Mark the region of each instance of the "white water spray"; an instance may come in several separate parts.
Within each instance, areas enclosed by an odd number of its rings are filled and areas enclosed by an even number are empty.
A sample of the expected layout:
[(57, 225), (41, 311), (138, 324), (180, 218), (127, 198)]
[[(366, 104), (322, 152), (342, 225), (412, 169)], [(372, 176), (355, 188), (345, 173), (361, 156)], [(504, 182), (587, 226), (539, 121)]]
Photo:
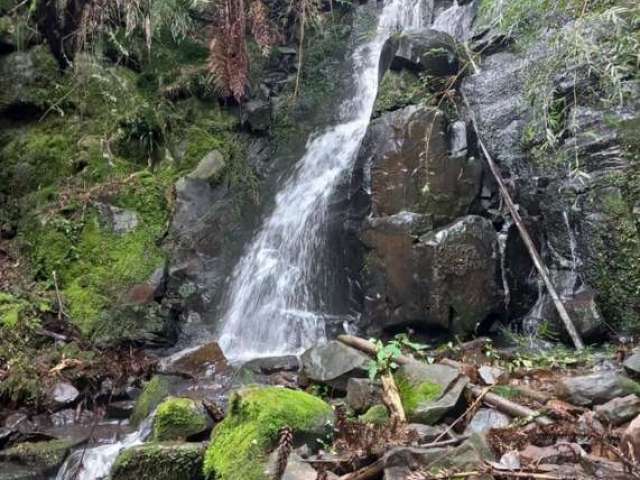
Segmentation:
[(369, 122), (377, 93), (380, 55), (385, 41), (395, 31), (422, 26), (425, 17), (424, 2), (420, 0), (391, 0), (386, 3), (380, 16), (375, 38), (356, 49), (353, 55), (355, 93), (342, 104), (339, 124), (311, 138), (307, 145), (306, 152), (276, 198), (275, 208), (265, 222), (234, 271), (228, 292), (227, 309), (223, 317), (219, 342), (228, 357), (238, 360), (298, 352), (306, 347), (324, 340), (325, 330), (323, 315), (327, 303), (324, 285), (320, 282), (322, 265), (317, 261), (317, 255), (326, 245), (325, 228), (329, 201), (337, 185), (357, 154)]

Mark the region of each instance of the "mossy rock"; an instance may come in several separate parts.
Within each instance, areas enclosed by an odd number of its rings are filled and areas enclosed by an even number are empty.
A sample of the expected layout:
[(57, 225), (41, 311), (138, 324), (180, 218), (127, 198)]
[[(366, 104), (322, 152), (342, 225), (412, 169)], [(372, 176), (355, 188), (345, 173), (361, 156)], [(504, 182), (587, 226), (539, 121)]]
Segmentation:
[(170, 382), (167, 376), (156, 375), (146, 384), (140, 397), (137, 399), (135, 407), (130, 420), (132, 425), (137, 426), (153, 412), (153, 411), (164, 399), (170, 395)]
[(384, 76), (380, 84), (374, 107), (374, 116), (377, 116), (385, 112), (397, 110), (413, 104), (417, 104), (424, 100), (428, 95), (428, 91), (417, 75), (412, 72), (405, 70), (399, 72), (393, 71), (387, 71)]
[(24, 465), (47, 474), (55, 472), (62, 464), (73, 447), (78, 444), (64, 440), (51, 440), (44, 442), (29, 442), (21, 443), (8, 449), (0, 451), (0, 462), (10, 462), (21, 465)]
[(12, 109), (12, 114), (21, 115), (29, 111), (29, 108), (34, 108), (38, 111), (44, 108), (51, 100), (56, 88), (56, 82), (60, 77), (57, 63), (45, 45), (39, 45), (27, 51), (18, 51), (2, 57), (0, 61), (0, 111), (7, 112)]
[(294, 442), (311, 442), (323, 437), (331, 431), (332, 409), (325, 401), (303, 392), (275, 387), (260, 388), (256, 387), (237, 391), (231, 396), (227, 416), (212, 432), (212, 442), (205, 456), (204, 470), (206, 478), (220, 480), (266, 480), (267, 476), (265, 470), (269, 452), (276, 444), (279, 432), (286, 425), (294, 431)]
[(155, 441), (161, 441), (184, 440), (205, 432), (212, 426), (212, 421), (202, 406), (191, 399), (187, 398), (182, 398), (170, 397), (160, 404), (155, 414), (153, 436)]
[(383, 405), (375, 405), (367, 410), (367, 412), (360, 416), (359, 419), (361, 422), (368, 423), (376, 425), (382, 425), (386, 424), (389, 420), (389, 414), (387, 408)]
[(203, 456), (206, 445), (199, 443), (149, 443), (130, 448), (120, 453), (113, 465), (110, 478), (114, 480), (201, 480), (203, 476), (202, 470)]

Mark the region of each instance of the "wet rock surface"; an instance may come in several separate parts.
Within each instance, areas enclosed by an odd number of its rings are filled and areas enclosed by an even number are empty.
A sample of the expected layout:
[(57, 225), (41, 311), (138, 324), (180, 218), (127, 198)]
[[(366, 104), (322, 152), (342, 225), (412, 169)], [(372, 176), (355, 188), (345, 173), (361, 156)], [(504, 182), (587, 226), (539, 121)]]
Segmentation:
[(338, 341), (331, 341), (326, 344), (314, 347), (304, 352), (301, 357), (303, 368), (302, 372), (309, 379), (316, 382), (325, 383), (344, 391), (347, 386), (348, 377), (366, 377), (370, 359), (367, 355)]

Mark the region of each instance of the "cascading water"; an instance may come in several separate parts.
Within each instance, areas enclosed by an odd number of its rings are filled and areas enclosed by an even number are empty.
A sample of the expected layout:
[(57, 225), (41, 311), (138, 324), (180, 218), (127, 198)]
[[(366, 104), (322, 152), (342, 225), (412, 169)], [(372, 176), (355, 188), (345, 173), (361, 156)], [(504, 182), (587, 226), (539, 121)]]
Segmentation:
[(70, 455), (60, 469), (54, 480), (98, 480), (108, 478), (113, 463), (121, 451), (141, 444), (150, 436), (152, 428), (152, 415), (142, 423), (137, 431), (128, 435), (119, 442), (76, 451)]
[(313, 344), (324, 340), (325, 332), (323, 310), (326, 306), (326, 290), (319, 280), (322, 275), (318, 254), (325, 247), (326, 239), (325, 230), (329, 201), (343, 174), (354, 160), (366, 131), (377, 95), (379, 58), (385, 41), (394, 31), (417, 28), (423, 25), (427, 16), (425, 3), (420, 0), (391, 0), (383, 7), (374, 39), (355, 49), (353, 56), (355, 93), (342, 104), (339, 124), (311, 138), (307, 145), (306, 153), (299, 162), (296, 169), (276, 198), (276, 205), (234, 271), (228, 292), (226, 313), (223, 317), (219, 342), (228, 357), (237, 360), (297, 352)]

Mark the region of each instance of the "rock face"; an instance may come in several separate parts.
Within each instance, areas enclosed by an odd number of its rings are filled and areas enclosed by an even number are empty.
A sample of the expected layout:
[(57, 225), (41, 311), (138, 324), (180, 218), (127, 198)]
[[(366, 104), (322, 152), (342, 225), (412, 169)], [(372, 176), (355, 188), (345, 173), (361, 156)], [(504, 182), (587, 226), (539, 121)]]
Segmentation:
[(492, 223), (484, 218), (467, 215), (474, 212), (482, 183), (482, 166), (470, 153), (465, 122), (448, 124), (443, 113), (434, 109), (412, 106), (399, 110), (385, 113), (371, 124), (356, 162), (351, 189), (352, 213), (348, 226), (354, 232), (363, 248), (363, 267), (356, 277), (362, 280), (364, 304), (363, 326), (371, 333), (398, 326), (413, 325), (421, 328), (440, 327), (462, 334), (472, 333), (480, 322), (499, 310), (501, 301), (498, 238)]
[(606, 423), (615, 426), (621, 425), (628, 421), (629, 421), (640, 415), (640, 399), (635, 393), (624, 397), (615, 398), (604, 404), (597, 406), (594, 410), (597, 418)]

